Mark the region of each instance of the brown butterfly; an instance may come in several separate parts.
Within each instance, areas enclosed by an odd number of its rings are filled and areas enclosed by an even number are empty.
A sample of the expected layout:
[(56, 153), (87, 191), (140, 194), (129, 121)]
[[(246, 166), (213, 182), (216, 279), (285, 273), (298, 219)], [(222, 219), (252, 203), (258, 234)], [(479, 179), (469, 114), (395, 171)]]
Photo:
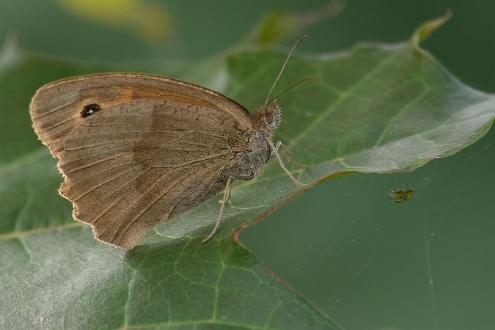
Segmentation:
[(300, 38), (294, 45), (270, 90), (264, 106), (251, 114), (241, 105), (223, 95), (203, 87), (164, 77), (130, 73), (104, 73), (69, 78), (48, 84), (40, 88), (31, 101), (30, 112), (34, 128), (40, 139), (58, 160), (58, 168), (65, 178), (59, 193), (73, 203), (73, 218), (91, 225), (96, 239), (127, 249), (133, 248), (141, 237), (155, 225), (194, 208), (224, 189), (224, 195), (216, 224), (205, 242), (216, 232), (228, 197), (232, 180), (251, 180), (272, 156), (276, 156), (282, 167), (296, 183), (300, 184), (285, 167), (272, 140), (273, 132), (280, 125), (281, 109), (270, 96)]

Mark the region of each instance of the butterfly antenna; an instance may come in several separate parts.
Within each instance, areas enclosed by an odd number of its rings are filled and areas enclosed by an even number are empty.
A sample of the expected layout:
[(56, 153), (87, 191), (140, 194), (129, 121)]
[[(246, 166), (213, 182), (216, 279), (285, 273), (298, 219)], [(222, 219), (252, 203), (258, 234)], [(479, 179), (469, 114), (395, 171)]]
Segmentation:
[(294, 83), (278, 94), (272, 97), (268, 100), (267, 104), (278, 98), (290, 90), (305, 82), (312, 80), (316, 82), (320, 82), (320, 78), (315, 76), (308, 76)]
[(298, 38), (292, 47), (291, 51), (290, 51), (285, 60), (280, 71), (279, 72), (275, 80), (270, 89), (265, 101), (265, 106), (267, 105), (270, 99), (270, 97), (273, 91), (281, 76), (284, 71), (291, 56), (294, 51), (297, 47), (301, 41), (307, 37), (307, 34), (303, 34), (299, 39)]

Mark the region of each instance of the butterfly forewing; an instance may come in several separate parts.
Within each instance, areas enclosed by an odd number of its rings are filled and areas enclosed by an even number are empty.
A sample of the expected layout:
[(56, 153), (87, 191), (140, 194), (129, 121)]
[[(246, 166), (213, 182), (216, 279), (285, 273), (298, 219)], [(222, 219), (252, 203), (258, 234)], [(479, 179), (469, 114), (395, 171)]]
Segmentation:
[(96, 238), (126, 248), (132, 248), (144, 233), (159, 222), (193, 208), (222, 189), (227, 179), (225, 172), (239, 151), (245, 148), (247, 134), (252, 130), (252, 123), (245, 109), (233, 101), (217, 93), (201, 87), (170, 79), (145, 75), (127, 74), (100, 74), (67, 79), (41, 87), (33, 99), (30, 108), (35, 130), (42, 141), (59, 160), (58, 165), (65, 179), (59, 191), (74, 204), (74, 218), (92, 225)]

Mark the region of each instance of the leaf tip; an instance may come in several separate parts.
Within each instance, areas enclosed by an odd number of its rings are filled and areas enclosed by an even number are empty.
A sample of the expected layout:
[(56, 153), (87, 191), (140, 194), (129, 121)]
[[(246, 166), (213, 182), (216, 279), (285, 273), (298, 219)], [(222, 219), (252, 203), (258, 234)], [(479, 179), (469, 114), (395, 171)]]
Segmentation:
[(347, 0), (329, 0), (322, 5), (315, 7), (305, 11), (273, 11), (264, 16), (258, 25), (253, 31), (249, 37), (249, 41), (257, 46), (264, 47), (272, 46), (278, 42), (282, 41), (291, 35), (296, 34), (308, 27), (317, 23), (334, 17), (340, 14), (346, 8)]
[(436, 30), (449, 20), (453, 15), (452, 9), (447, 9), (444, 15), (428, 21), (419, 26), (414, 33), (411, 40), (412, 44), (415, 48), (419, 48), (419, 45), (424, 41)]

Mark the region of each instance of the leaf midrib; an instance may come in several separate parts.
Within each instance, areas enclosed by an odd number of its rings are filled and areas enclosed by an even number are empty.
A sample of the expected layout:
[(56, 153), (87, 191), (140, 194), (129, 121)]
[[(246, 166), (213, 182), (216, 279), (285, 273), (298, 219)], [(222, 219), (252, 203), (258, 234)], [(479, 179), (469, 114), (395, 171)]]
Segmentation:
[(310, 125), (309, 125), (299, 133), (289, 142), (288, 147), (293, 146), (300, 140), (304, 137), (316, 126), (322, 122), (331, 114), (336, 110), (336, 108), (350, 96), (352, 95), (355, 90), (362, 86), (362, 84), (372, 78), (381, 68), (389, 63), (393, 59), (400, 54), (400, 51), (391, 53), (378, 62), (365, 74), (351, 86), (347, 90), (340, 94), (337, 99), (326, 111), (322, 111), (320, 115), (315, 118)]
[(62, 224), (46, 227), (42, 227), (29, 230), (21, 231), (15, 231), (7, 233), (0, 234), (0, 241), (7, 240), (15, 239), (19, 239), (23, 237), (41, 233), (45, 233), (57, 230), (61, 230), (77, 228), (82, 228), (85, 226), (81, 223), (75, 222), (73, 223), (68, 223)]

